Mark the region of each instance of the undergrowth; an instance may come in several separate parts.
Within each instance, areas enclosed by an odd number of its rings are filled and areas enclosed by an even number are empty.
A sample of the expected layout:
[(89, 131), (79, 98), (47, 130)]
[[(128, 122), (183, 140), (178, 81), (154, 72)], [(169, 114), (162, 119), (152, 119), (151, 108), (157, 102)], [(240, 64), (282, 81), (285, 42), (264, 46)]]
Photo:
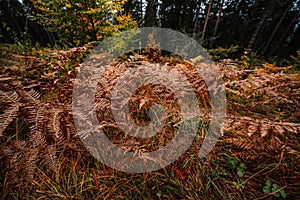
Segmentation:
[[(222, 74), (227, 94), (227, 122), (222, 134), (212, 152), (205, 158), (199, 159), (198, 152), (205, 134), (205, 120), (189, 150), (175, 162), (163, 169), (154, 172), (141, 174), (131, 174), (111, 169), (95, 159), (84, 147), (74, 127), (71, 105), (73, 84), (80, 64), (93, 45), (88, 45), (68, 50), (48, 50), (25, 56), (14, 54), (1, 56), (0, 94), (1, 104), (0, 118), (1, 122), (0, 133), (0, 159), (2, 164), (0, 179), (1, 199), (170, 199), (178, 198), (191, 199), (261, 199), (284, 198), (295, 199), (300, 198), (299, 164), (300, 160), (300, 75), (296, 64), (289, 67), (284, 67), (264, 62), (259, 67), (253, 64), (245, 66), (249, 60), (235, 61), (228, 59), (221, 59), (215, 64)], [(154, 140), (140, 140), (126, 136), (114, 123), (109, 107), (109, 100), (115, 80), (122, 74), (121, 66), (128, 68), (139, 65), (152, 66), (158, 62), (168, 67), (178, 70), (191, 82), (202, 105), (209, 110), (209, 98), (202, 78), (195, 74), (192, 64), (177, 57), (161, 57), (161, 53), (152, 49), (147, 52), (152, 55), (132, 55), (123, 60), (115, 61), (109, 65), (108, 72), (103, 85), (99, 85), (96, 96), (96, 107), (98, 119), (105, 122), (105, 132), (112, 141), (128, 151), (139, 152), (150, 151), (166, 144), (172, 139), (175, 129), (172, 125), (178, 118), (180, 110), (176, 107), (177, 101), (167, 89), (153, 85), (146, 86), (135, 93), (131, 100), (132, 106), (130, 111), (137, 123), (145, 124), (149, 123), (148, 108), (156, 102), (166, 106), (173, 105), (169, 109), (174, 118), (169, 118), (168, 125)], [(11, 52), (8, 46), (3, 46), (3, 51)], [(141, 103), (143, 98), (148, 101)], [(129, 141), (131, 145), (125, 145)]]

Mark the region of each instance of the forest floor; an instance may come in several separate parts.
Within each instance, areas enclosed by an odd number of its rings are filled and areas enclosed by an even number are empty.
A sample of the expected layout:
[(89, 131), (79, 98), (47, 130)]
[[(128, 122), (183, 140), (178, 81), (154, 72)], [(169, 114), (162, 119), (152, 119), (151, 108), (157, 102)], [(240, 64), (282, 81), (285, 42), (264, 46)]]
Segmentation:
[[(300, 199), (300, 80), (299, 67), (292, 65), (288, 67), (281, 67), (265, 62), (259, 65), (253, 65), (228, 59), (219, 60), (213, 65), (220, 71), (226, 90), (227, 104), (226, 125), (213, 150), (204, 158), (198, 158), (198, 152), (205, 136), (209, 119), (203, 122), (194, 141), (188, 150), (176, 161), (164, 168), (153, 172), (136, 174), (123, 172), (106, 166), (91, 155), (82, 143), (73, 123), (72, 102), (73, 87), (80, 64), (93, 47), (92, 45), (64, 50), (43, 49), (37, 50), (30, 55), (18, 54), (15, 46), (2, 44), (0, 59), (0, 97), (1, 101), (0, 112), (0, 158), (1, 162), (0, 195), (3, 199), (178, 199)], [(127, 68), (140, 65), (149, 66), (159, 63), (182, 72), (195, 89), (197, 96), (206, 109), (210, 110), (208, 94), (200, 88), (202, 79), (194, 74), (192, 64), (177, 57), (162, 57), (156, 54), (129, 56), (113, 62), (108, 66), (112, 71), (104, 77), (107, 81), (98, 88), (96, 98), (97, 119), (107, 122), (103, 132), (117, 145), (129, 151), (151, 151), (163, 146), (171, 140), (175, 129), (169, 125), (155, 139), (155, 143), (149, 140), (132, 139), (123, 134), (113, 121), (109, 107), (106, 103), (111, 94), (115, 79), (122, 73), (120, 66)], [(137, 92), (132, 100), (133, 108), (129, 111), (140, 124), (148, 124), (147, 108), (155, 102), (166, 106), (176, 102), (167, 90), (154, 86), (147, 86), (143, 88), (146, 92)], [(140, 101), (150, 89), (154, 91), (146, 103), (141, 106)], [(176, 106), (172, 112), (176, 114), (180, 111)], [(128, 140), (132, 141), (127, 145), (122, 145)], [(161, 97), (159, 91), (166, 95)], [(172, 119), (167, 123), (172, 124)]]

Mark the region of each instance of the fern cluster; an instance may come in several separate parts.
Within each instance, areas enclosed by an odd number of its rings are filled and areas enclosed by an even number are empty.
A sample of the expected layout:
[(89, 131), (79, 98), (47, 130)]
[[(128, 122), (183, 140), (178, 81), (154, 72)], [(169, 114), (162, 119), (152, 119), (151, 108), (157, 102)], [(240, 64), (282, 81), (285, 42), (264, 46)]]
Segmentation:
[[(92, 46), (50, 53), (43, 57), (29, 56), (22, 56), (17, 63), (24, 66), (14, 67), (1, 67), (0, 84), (0, 159), (3, 164), (0, 174), (2, 196), (9, 198), (14, 191), (18, 193), (36, 192), (33, 197), (40, 197), (49, 193), (58, 193), (65, 198), (98, 198), (97, 194), (104, 194), (108, 197), (118, 198), (119, 193), (124, 190), (117, 184), (113, 183), (117, 180), (125, 184), (126, 190), (131, 191), (127, 181), (137, 184), (136, 180), (145, 180), (146, 177), (167, 176), (159, 173), (133, 176), (126, 174), (127, 179), (117, 176), (118, 172), (112, 170), (95, 161), (82, 144), (74, 126), (71, 106), (72, 90), (79, 64), (77, 60), (70, 68), (66, 68), (78, 54), (82, 60), (84, 53)], [(276, 162), (289, 162), (278, 169), (273, 169), (275, 173), (283, 172), (299, 174), (300, 170), (297, 165), (300, 161), (299, 135), (300, 131), (300, 104), (300, 79), (298, 74), (285, 73), (286, 70), (266, 63), (262, 68), (250, 70), (244, 70), (234, 61), (227, 59), (216, 63), (225, 83), (228, 101), (227, 122), (215, 150), (207, 158), (208, 162), (215, 158), (210, 164), (197, 162), (188, 155), (184, 155), (180, 160), (190, 165), (189, 172), (177, 162), (170, 167), (176, 175), (176, 181), (186, 180), (187, 173), (207, 173), (202, 177), (192, 176), (188, 177), (194, 183), (207, 180), (208, 184), (214, 162), (219, 162), (224, 156), (223, 149), (229, 149), (225, 154), (229, 152), (245, 162), (249, 168), (253, 168), (247, 178), (260, 177), (255, 166)], [(123, 134), (119, 129), (114, 121), (110, 108), (110, 101), (111, 93), (118, 77), (122, 75), (124, 68), (129, 68), (141, 65), (154, 66), (157, 61), (166, 66), (177, 70), (184, 75), (194, 88), (200, 104), (204, 109), (201, 117), (204, 121), (195, 142), (188, 153), (196, 154), (205, 133), (205, 127), (209, 121), (210, 100), (205, 83), (190, 63), (179, 58), (158, 58), (160, 52), (155, 53), (155, 59), (144, 55), (129, 56), (127, 60), (115, 61), (107, 68), (106, 73), (95, 95), (95, 104), (98, 120), (102, 121), (103, 129), (110, 139), (124, 149), (138, 153), (156, 149), (170, 142), (176, 129), (171, 127), (180, 119), (178, 107), (170, 108), (174, 116), (166, 119), (169, 125), (156, 136), (155, 141), (134, 139)], [(160, 103), (166, 106), (177, 103), (170, 92), (166, 89), (158, 86), (145, 86), (143, 91), (137, 91), (131, 100), (133, 105), (130, 111), (136, 117), (136, 121), (142, 124), (148, 124), (147, 108), (155, 103)], [(287, 186), (287, 192), (293, 193), (296, 189), (296, 183)], [(228, 187), (223, 192), (227, 193), (229, 199), (235, 188)], [(251, 193), (256, 186), (250, 181), (252, 185), (245, 191)], [(294, 176), (288, 175), (284, 179), (288, 181), (294, 180)], [(199, 195), (192, 193), (190, 189), (186, 189), (186, 195)], [(157, 184), (163, 185), (167, 183), (157, 179)], [(182, 182), (185, 188), (195, 187)], [(146, 93), (153, 89), (152, 97)], [(237, 193), (235, 197), (241, 197), (241, 193)], [(32, 74), (36, 70), (41, 74)], [(257, 192), (253, 197), (259, 197)], [(69, 187), (66, 183), (74, 184)], [(147, 100), (142, 102), (143, 96)], [(268, 175), (273, 175), (271, 170)], [(79, 176), (82, 182), (78, 182)], [(199, 166), (203, 167), (200, 171)]]

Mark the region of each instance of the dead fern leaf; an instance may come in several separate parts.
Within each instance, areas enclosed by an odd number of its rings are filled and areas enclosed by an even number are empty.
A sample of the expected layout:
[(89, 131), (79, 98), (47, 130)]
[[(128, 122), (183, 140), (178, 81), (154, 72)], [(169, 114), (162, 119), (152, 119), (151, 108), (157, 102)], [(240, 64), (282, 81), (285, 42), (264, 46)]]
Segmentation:
[(52, 137), (58, 144), (62, 144), (64, 142), (65, 138), (65, 136), (62, 128), (64, 127), (63, 121), (64, 119), (64, 110), (61, 108), (53, 108), (50, 113), (51, 114), (47, 116), (48, 121), (47, 126), (47, 128)]
[(9, 108), (5, 110), (3, 114), (1, 114), (0, 119), (0, 125), (1, 123), (0, 132), (0, 136), (2, 136), (4, 131), (5, 131), (8, 126), (17, 116), (20, 106), (20, 104), (14, 104), (9, 107)]
[(32, 87), (30, 91), (20, 90), (19, 91), (21, 94), (23, 99), (26, 100), (27, 104), (28, 103), (38, 104), (40, 102), (39, 97), (40, 99), (40, 95), (36, 90), (35, 91)]
[(261, 124), (260, 131), (261, 137), (266, 137), (264, 136), (268, 135), (269, 132), (271, 128), (271, 125), (269, 124)]
[(57, 168), (57, 164), (56, 149), (53, 145), (47, 145), (45, 149), (41, 151), (41, 153), (43, 157), (43, 161), (48, 164), (49, 169), (55, 172), (56, 173), (58, 172)]
[(33, 132), (41, 130), (41, 124), (44, 118), (45, 107), (42, 106), (44, 105), (31, 105), (27, 107), (28, 111), (29, 114), (27, 119), (32, 125), (30, 126), (30, 130)]
[(35, 162), (38, 156), (38, 152), (37, 149), (31, 148), (25, 153), (24, 158), (25, 162), (24, 160), (23, 168), (25, 176), (29, 182), (33, 181), (34, 179), (35, 166)]
[(0, 101), (3, 102), (18, 102), (20, 100), (20, 96), (19, 95), (16, 91), (12, 91), (4, 92), (0, 90)]
[(37, 129), (36, 131), (31, 130), (30, 139), (31, 144), (33, 148), (39, 148), (37, 149), (43, 148), (47, 145), (46, 138), (44, 134), (41, 130)]
[(250, 138), (254, 133), (256, 133), (258, 129), (258, 124), (252, 123), (251, 123), (248, 128), (248, 129), (247, 133)]

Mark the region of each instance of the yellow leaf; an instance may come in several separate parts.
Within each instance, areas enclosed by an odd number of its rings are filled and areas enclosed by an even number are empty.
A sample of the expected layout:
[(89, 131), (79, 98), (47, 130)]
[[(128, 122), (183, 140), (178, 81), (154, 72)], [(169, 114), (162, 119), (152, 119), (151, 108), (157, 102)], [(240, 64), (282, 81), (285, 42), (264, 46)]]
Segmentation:
[(97, 40), (100, 40), (102, 37), (102, 35), (98, 35), (98, 33), (96, 37), (97, 37)]

